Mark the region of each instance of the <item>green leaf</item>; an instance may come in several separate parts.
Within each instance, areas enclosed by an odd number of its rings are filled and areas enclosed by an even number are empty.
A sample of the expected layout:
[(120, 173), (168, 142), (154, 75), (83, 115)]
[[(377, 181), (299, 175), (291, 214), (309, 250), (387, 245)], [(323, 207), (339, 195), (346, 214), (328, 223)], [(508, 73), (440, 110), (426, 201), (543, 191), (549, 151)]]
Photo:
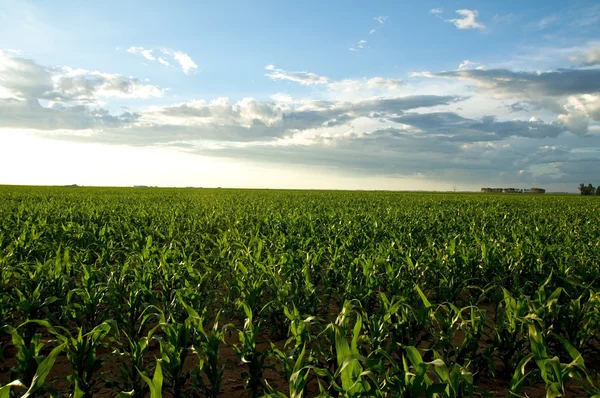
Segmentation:
[(417, 348), (416, 348), (412, 346), (403, 346), (411, 363), (414, 367), (416, 367), (422, 363), (423, 363), (422, 357)]
[(415, 288), (420, 296), (423, 303), (426, 308), (430, 308), (432, 306), (428, 299), (427, 298), (418, 285), (415, 285)]
[(525, 368), (527, 364), (534, 356), (533, 354), (529, 354), (523, 358), (518, 364), (512, 377), (509, 385), (509, 389), (512, 394), (519, 395), (522, 389), (524, 381), (527, 375), (525, 372)]
[(584, 368), (585, 368), (584, 360), (583, 359), (581, 354), (572, 344), (562, 337), (558, 335), (553, 336), (556, 337), (561, 343), (565, 349), (569, 354), (575, 363), (579, 365)]
[(40, 363), (34, 376), (31, 385), (27, 391), (22, 398), (26, 398), (33, 397), (35, 393), (43, 384), (45, 380), (53, 366), (57, 357), (61, 351), (65, 348), (66, 344), (67, 343), (63, 343), (52, 350), (48, 356)]
[(20, 380), (16, 380), (0, 388), (0, 398), (9, 398), (10, 396), (11, 387), (17, 387), (26, 388), (26, 387)]
[(149, 387), (150, 391), (150, 398), (162, 398), (162, 392), (163, 376), (162, 371), (161, 364), (160, 360), (157, 360), (154, 375), (152, 380), (143, 373), (138, 369), (138, 372), (144, 381)]

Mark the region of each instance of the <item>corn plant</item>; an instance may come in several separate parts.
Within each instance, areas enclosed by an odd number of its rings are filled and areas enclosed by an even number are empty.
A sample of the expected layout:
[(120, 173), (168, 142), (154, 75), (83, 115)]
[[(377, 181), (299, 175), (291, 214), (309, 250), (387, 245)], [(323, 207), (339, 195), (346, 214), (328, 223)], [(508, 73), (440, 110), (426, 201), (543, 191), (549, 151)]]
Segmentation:
[(563, 339), (561, 341), (572, 356), (572, 362), (568, 363), (561, 363), (560, 359), (556, 356), (552, 357), (548, 355), (544, 335), (537, 326), (533, 324), (528, 324), (529, 340), (532, 352), (523, 358), (513, 377), (513, 381), (511, 387), (511, 391), (516, 394), (520, 393), (526, 375), (525, 370), (527, 363), (533, 359), (536, 365), (540, 376), (546, 386), (547, 397), (564, 397), (566, 392), (565, 388), (568, 381), (573, 378), (582, 379), (581, 373), (585, 373), (585, 366), (581, 356), (570, 343)]
[(83, 398), (91, 398), (100, 387), (101, 380), (98, 379), (99, 373), (107, 358), (98, 357), (98, 348), (107, 346), (110, 340), (118, 337), (118, 330), (115, 322), (109, 321), (105, 321), (88, 332), (84, 334), (82, 328), (78, 328), (77, 334), (72, 335), (67, 331), (65, 336), (59, 335), (59, 339), (67, 341), (67, 347), (66, 356), (74, 372), (66, 378), (71, 382), (75, 396)]
[(161, 361), (157, 359), (153, 377), (152, 379), (151, 379), (138, 369), (139, 374), (147, 385), (150, 392), (150, 398), (162, 398), (163, 375), (161, 365)]
[[(219, 330), (219, 318), (220, 314), (218, 313), (213, 322), (212, 331), (205, 332), (203, 323), (204, 318), (200, 315), (190, 306), (186, 303), (183, 303), (189, 315), (187, 322), (193, 327), (193, 333), (192, 352), (198, 357), (198, 365), (193, 371), (191, 376), (192, 380), (192, 388), (196, 393), (200, 393), (208, 397), (217, 397), (220, 393), (224, 370), (224, 364), (220, 364), (220, 351), (221, 345), (225, 342), (226, 326)], [(206, 383), (204, 377), (206, 377)]]
[(0, 397), (18, 396), (13, 390), (11, 395), (11, 388), (21, 388), (26, 390), (22, 396), (25, 397), (34, 397), (44, 393), (44, 389), (49, 389), (43, 384), (53, 366), (57, 357), (65, 348), (65, 343), (57, 345), (46, 357), (40, 353), (45, 344), (41, 340), (41, 334), (37, 333), (33, 335), (28, 344), (20, 333), (20, 328), (16, 328), (11, 331), (13, 345), (17, 351), (17, 360), (16, 365), (11, 374), (11, 379), (15, 380), (0, 389)]
[(160, 313), (159, 326), (160, 330), (160, 334), (157, 333), (152, 337), (159, 342), (162, 366), (162, 373), (166, 383), (166, 389), (176, 398), (185, 396), (184, 386), (190, 377), (190, 373), (184, 370), (184, 363), (190, 352), (193, 343), (192, 336), (192, 329), (190, 323), (186, 322), (178, 323), (166, 317), (164, 313)]
[[(600, 247), (598, 243), (599, 200), (567, 196), (493, 195), (431, 193), (226, 190), (27, 187), (0, 187), (0, 379), (7, 383), (0, 391), (10, 397), (52, 395), (91, 396), (102, 387), (112, 396), (215, 396), (230, 389), (229, 383), (244, 384), (250, 396), (459, 396), (486, 394), (478, 385), (493, 376), (515, 396), (525, 394), (530, 386), (543, 382), (549, 395), (568, 394), (573, 385), (584, 395), (597, 396), (599, 366), (595, 359), (600, 323)], [(72, 369), (67, 382), (44, 374), (54, 349), (58, 358), (65, 358)], [(240, 375), (225, 378), (223, 346), (231, 343), (239, 360)], [(116, 358), (116, 367), (105, 365)]]
[(263, 373), (265, 369), (265, 362), (269, 354), (268, 350), (260, 350), (258, 347), (258, 338), (260, 334), (260, 321), (255, 324), (253, 313), (249, 305), (242, 301), (240, 301), (237, 306), (242, 309), (246, 317), (242, 329), (236, 328), (232, 323), (229, 327), (237, 331), (239, 339), (239, 343), (231, 345), (243, 365), (248, 369), (241, 374), (245, 381), (245, 385), (252, 397), (259, 397), (263, 390)]
[[(121, 390), (131, 391), (129, 396), (136, 398), (145, 396), (149, 387), (144, 381), (138, 369), (146, 369), (146, 356), (148, 355), (150, 342), (155, 331), (159, 326), (157, 325), (148, 331), (145, 336), (139, 337), (139, 331), (132, 336), (126, 330), (121, 330), (121, 334), (125, 337), (126, 342), (124, 346), (112, 353), (119, 356), (121, 360), (121, 364), (115, 385)], [(145, 326), (149, 318), (152, 318), (154, 314), (150, 314), (145, 316), (139, 327), (140, 331)]]
[[(504, 375), (513, 375), (522, 352), (525, 346), (527, 331), (527, 318), (529, 306), (529, 299), (526, 297), (520, 297), (514, 298), (507, 289), (502, 289), (504, 297), (501, 304), (496, 309), (495, 322), (493, 328), (493, 334), (490, 342), (490, 346), (493, 351), (493, 355), (498, 356), (502, 362)], [(490, 369), (493, 375), (497, 374), (493, 360), (490, 364)]]

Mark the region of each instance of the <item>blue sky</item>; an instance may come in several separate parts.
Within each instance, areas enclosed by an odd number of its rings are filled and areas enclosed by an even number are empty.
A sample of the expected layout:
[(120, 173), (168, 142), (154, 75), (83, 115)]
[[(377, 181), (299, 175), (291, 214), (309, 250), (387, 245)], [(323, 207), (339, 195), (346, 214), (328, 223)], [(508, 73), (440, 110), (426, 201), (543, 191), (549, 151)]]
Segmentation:
[[(550, 189), (574, 191), (580, 182), (600, 183), (600, 29), (600, 4), (593, 1), (480, 1), (280, 2), (272, 1), (168, 2), (151, 1), (55, 2), (0, 0), (0, 143), (6, 168), (27, 156), (29, 166), (0, 179), (0, 183), (112, 185), (211, 186), (376, 189), (476, 189), (483, 185), (527, 187), (538, 184)], [(76, 171), (67, 159), (81, 157)]]

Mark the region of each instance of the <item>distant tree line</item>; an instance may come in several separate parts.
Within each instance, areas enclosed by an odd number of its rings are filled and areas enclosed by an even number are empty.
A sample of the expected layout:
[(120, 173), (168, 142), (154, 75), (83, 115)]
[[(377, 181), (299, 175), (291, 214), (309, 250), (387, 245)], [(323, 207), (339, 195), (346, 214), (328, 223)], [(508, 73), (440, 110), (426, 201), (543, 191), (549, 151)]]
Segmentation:
[(522, 189), (516, 188), (483, 188), (482, 187), (481, 192), (490, 193), (527, 193), (542, 194), (546, 192), (545, 189), (539, 188)]
[(598, 187), (594, 188), (592, 184), (588, 184), (587, 187), (585, 184), (581, 183), (579, 186), (579, 190), (582, 196), (583, 195), (600, 195), (600, 184)]

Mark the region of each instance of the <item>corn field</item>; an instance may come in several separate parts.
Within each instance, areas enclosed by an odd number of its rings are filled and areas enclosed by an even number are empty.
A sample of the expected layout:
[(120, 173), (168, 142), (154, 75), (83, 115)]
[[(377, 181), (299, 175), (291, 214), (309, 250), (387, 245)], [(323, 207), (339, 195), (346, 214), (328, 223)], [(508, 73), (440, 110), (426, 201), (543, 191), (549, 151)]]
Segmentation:
[(593, 197), (369, 192), (285, 191), (266, 190), (0, 187), (0, 398), (17, 397), (329, 397), (600, 396), (600, 201)]

